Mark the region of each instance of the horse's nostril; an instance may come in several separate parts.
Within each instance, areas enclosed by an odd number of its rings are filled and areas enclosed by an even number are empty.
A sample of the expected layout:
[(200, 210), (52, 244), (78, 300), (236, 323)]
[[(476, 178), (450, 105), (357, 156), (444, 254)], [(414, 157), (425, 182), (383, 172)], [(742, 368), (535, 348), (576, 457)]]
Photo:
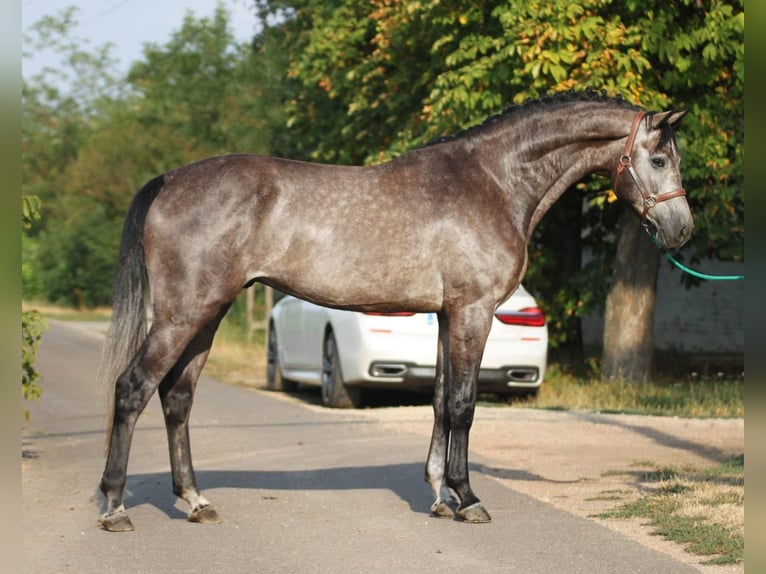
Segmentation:
[(679, 241), (683, 243), (684, 242), (690, 237), (691, 233), (691, 229), (688, 225), (684, 225), (680, 228), (678, 236)]

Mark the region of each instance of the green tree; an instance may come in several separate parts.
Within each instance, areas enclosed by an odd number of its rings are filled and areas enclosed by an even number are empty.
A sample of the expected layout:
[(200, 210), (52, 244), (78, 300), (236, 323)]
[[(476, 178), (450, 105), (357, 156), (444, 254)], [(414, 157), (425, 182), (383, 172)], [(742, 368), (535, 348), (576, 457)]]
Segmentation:
[[(167, 43), (145, 45), (143, 60), (134, 63), (125, 79), (105, 81), (100, 97), (88, 99), (77, 90), (65, 91), (50, 73), (25, 81), (23, 175), (25, 192), (36, 194), (46, 201), (44, 224), (35, 227), (25, 242), (25, 264), (29, 268), (27, 290), (38, 290), (43, 298), (60, 303), (88, 306), (108, 304), (124, 214), (133, 195), (143, 183), (161, 172), (207, 156), (235, 151), (267, 151), (268, 129), (261, 93), (261, 81), (267, 74), (249, 45), (235, 42), (230, 29), (228, 13), (220, 7), (212, 18), (195, 18), (190, 12)], [(50, 43), (66, 47), (73, 54), (65, 71), (74, 78), (73, 85), (85, 84), (94, 75), (109, 77), (114, 67), (107, 48), (85, 53), (84, 42), (71, 36), (77, 13), (70, 10), (35, 27), (41, 38), (28, 44), (33, 47)], [(121, 89), (106, 89), (117, 84)]]
[(68, 8), (55, 16), (46, 16), (32, 26), (31, 33), (24, 38), (24, 56), (28, 57), (38, 51), (48, 49), (55, 51), (61, 61), (60, 66), (47, 68), (31, 78), (24, 77), (22, 87), (22, 194), (41, 198), (43, 219), (35, 222), (22, 237), (22, 288), (25, 296), (76, 303), (76, 294), (72, 291), (61, 297), (52, 297), (51, 293), (60, 291), (58, 280), (69, 280), (67, 260), (59, 257), (63, 242), (62, 231), (75, 214), (69, 210), (67, 198), (76, 196), (79, 190), (73, 188), (69, 171), (81, 156), (81, 150), (87, 140), (94, 122), (98, 121), (106, 104), (120, 96), (119, 85), (110, 72), (115, 63), (108, 45), (94, 50), (88, 49), (86, 42), (72, 37), (76, 21), (76, 8)]
[[(192, 13), (187, 13), (180, 30), (163, 46), (152, 44), (145, 47), (144, 60), (134, 63), (126, 80), (138, 97), (132, 102), (134, 115), (143, 129), (161, 138), (170, 132), (178, 140), (187, 142), (187, 162), (211, 155), (235, 151), (264, 151), (268, 138), (261, 84), (267, 73), (260, 61), (254, 57), (251, 45), (235, 42), (230, 26), (228, 13), (219, 5), (213, 17), (196, 19)], [(171, 158), (176, 165), (181, 158)]]

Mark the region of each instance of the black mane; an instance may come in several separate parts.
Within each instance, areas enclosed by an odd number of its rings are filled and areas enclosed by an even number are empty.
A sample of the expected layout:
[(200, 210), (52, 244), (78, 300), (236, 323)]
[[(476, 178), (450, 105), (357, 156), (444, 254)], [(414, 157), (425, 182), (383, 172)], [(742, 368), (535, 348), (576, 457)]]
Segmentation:
[(512, 115), (543, 107), (573, 102), (589, 102), (610, 103), (627, 109), (636, 110), (641, 109), (630, 103), (620, 94), (614, 97), (609, 96), (605, 90), (597, 90), (589, 86), (585, 91), (579, 91), (571, 90), (543, 96), (538, 99), (529, 98), (521, 104), (515, 104), (507, 107), (499, 113), (490, 116), (481, 123), (461, 130), (451, 135), (441, 136), (432, 140), (422, 147), (426, 147), (459, 139), (475, 134), (505, 118)]

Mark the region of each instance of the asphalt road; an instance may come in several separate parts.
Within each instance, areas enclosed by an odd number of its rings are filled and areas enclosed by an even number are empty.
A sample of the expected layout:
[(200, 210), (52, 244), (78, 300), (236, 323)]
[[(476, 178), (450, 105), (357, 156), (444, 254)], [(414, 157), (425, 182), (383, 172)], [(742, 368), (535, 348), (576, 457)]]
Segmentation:
[(100, 501), (97, 491), (104, 460), (105, 394), (94, 383), (103, 335), (82, 326), (51, 321), (51, 328), (43, 337), (37, 367), (44, 374), (42, 400), (31, 405), (32, 419), (24, 425), (22, 443), (23, 571), (33, 573), (304, 573), (364, 573), (475, 572), (652, 574), (699, 572), (601, 526), (514, 491), (480, 472), (482, 465), (493, 466), (493, 461), (473, 456), (472, 485), (494, 518), (491, 524), (473, 525), (430, 517), (431, 494), (422, 476), (428, 441), (407, 432), (383, 432), (379, 423), (336, 411), (315, 409), (262, 391), (226, 385), (204, 376), (199, 384), (191, 421), (192, 448), (200, 487), (225, 521), (219, 525), (188, 524), (185, 505), (172, 495), (164, 427), (157, 397), (153, 398), (140, 420), (133, 442), (125, 502), (137, 531), (110, 534), (99, 527)]

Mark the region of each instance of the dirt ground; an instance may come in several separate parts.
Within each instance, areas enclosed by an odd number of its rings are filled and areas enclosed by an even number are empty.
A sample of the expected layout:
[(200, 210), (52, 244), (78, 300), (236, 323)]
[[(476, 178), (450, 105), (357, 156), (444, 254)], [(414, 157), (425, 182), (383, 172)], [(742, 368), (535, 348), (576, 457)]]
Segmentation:
[[(699, 564), (706, 559), (685, 552), (681, 546), (653, 535), (643, 519), (619, 520), (594, 518), (594, 514), (611, 509), (636, 498), (656, 487), (656, 483), (641, 483), (641, 474), (658, 466), (689, 466), (700, 469), (716, 465), (744, 452), (744, 419), (687, 419), (668, 417), (599, 414), (582, 412), (478, 407), (471, 435), (470, 449), (493, 466), (484, 471), (512, 488), (573, 514), (594, 520), (644, 545), (673, 556), (707, 574), (744, 573), (744, 565), (709, 566)], [(353, 415), (377, 420), (394, 430), (420, 433), (431, 436), (432, 412), (430, 405), (353, 411)]]

